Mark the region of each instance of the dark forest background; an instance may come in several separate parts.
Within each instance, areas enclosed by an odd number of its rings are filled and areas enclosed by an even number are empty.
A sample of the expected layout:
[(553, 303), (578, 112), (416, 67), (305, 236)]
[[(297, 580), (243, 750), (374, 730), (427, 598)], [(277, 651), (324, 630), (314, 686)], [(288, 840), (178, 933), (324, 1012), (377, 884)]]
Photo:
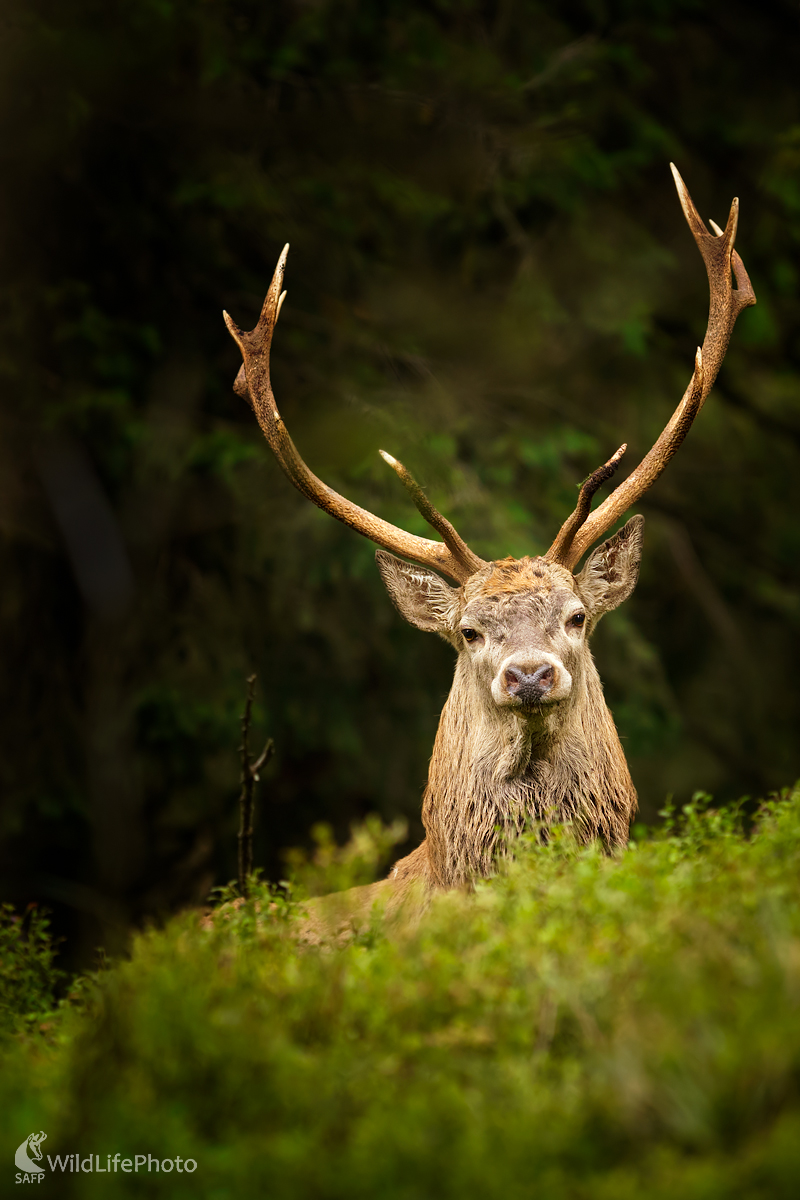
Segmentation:
[(220, 314), (252, 326), (283, 242), (291, 242), (285, 303), (273, 350), (273, 377), (282, 413), (309, 465), (350, 498), (417, 533), (427, 530), (376, 449), (400, 456), (481, 556), (543, 552), (574, 503), (576, 483), (626, 439), (631, 467), (651, 444), (685, 388), (707, 316), (707, 281), (667, 170), (676, 161), (703, 216), (724, 224), (732, 196), (742, 199), (738, 243), (759, 299), (739, 320), (719, 383), (679, 456), (639, 508), (648, 518), (643, 573), (635, 596), (599, 628), (594, 651), (640, 794), (642, 819), (652, 822), (667, 796), (764, 794), (800, 775), (797, 635), (800, 630), (800, 73), (797, 4), (652, 0), (573, 3), (361, 0), (116, 0), (5, 0), (0, 15), (0, 303), (0, 640), (0, 865), (3, 899), (50, 904), (77, 963), (100, 942), (119, 948), (130, 923), (194, 902), (235, 873), (239, 722), (248, 673), (259, 673), (254, 737), (273, 735), (278, 750), (262, 784), (255, 861), (280, 879), (283, 849), (306, 842), (316, 821), (330, 822), (339, 838), (366, 813), (406, 817), (414, 844), (429, 752), (453, 667), (449, 647), (404, 625), (383, 593), (369, 544), (313, 508), (291, 488), (272, 459), (248, 407), (230, 389), (239, 361)]

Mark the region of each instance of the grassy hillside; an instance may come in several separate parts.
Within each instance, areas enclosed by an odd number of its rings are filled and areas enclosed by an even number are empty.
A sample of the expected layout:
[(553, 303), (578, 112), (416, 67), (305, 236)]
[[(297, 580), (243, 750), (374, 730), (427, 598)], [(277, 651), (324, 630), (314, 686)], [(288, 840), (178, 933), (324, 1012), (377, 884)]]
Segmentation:
[[(796, 1196), (800, 1171), (800, 789), (764, 805), (748, 833), (736, 813), (694, 804), (616, 859), (574, 844), (566, 830), (539, 846), (533, 836), (502, 872), (471, 895), (443, 895), (416, 930), (371, 930), (343, 948), (299, 952), (291, 935), (298, 906), (263, 889), (253, 901), (204, 923), (192, 912), (137, 938), (128, 958), (79, 983), (54, 1014), (41, 1015), (51, 963), (40, 938), (25, 944), (5, 921), (3, 999), (6, 1028), (0, 1083), (8, 1182), (12, 1149), (33, 1131), (45, 1130), (44, 1154), (113, 1155), (197, 1160), (195, 1172), (46, 1175), (40, 1194), (303, 1198), (578, 1197), (599, 1200)], [(23, 971), (39, 973), (39, 989), (11, 984)]]

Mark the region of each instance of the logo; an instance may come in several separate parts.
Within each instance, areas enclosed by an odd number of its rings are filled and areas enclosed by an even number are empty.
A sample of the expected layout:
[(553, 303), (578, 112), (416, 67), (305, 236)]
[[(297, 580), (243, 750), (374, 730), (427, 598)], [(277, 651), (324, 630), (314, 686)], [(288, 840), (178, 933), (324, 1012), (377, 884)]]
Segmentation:
[[(51, 1171), (79, 1173), (115, 1173), (119, 1170), (124, 1173), (153, 1172), (169, 1173), (174, 1170), (180, 1173), (193, 1173), (197, 1168), (197, 1160), (178, 1156), (161, 1160), (150, 1154), (135, 1154), (128, 1158), (119, 1153), (105, 1155), (106, 1165), (101, 1165), (101, 1155), (90, 1154), (84, 1158), (79, 1152), (59, 1155), (47, 1155), (47, 1162)], [(43, 1131), (29, 1135), (15, 1151), (15, 1164), (18, 1169), (16, 1184), (43, 1183), (46, 1173), (46, 1168), (37, 1164), (43, 1159), (41, 1145), (48, 1136)]]
[(41, 1143), (48, 1137), (43, 1131), (37, 1134), (31, 1133), (18, 1148), (15, 1154), (15, 1164), (20, 1171), (33, 1175), (44, 1175), (44, 1169), (31, 1159), (28, 1155), (29, 1150), (33, 1155), (34, 1159), (42, 1160)]

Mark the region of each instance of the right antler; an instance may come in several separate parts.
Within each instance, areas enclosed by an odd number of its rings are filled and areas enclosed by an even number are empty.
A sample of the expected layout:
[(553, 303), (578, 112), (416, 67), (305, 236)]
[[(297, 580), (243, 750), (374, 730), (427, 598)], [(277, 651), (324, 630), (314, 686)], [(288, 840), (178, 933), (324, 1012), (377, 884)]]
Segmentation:
[[(697, 350), (693, 374), (684, 396), (658, 439), (639, 465), (590, 516), (591, 500), (599, 488), (615, 471), (626, 447), (622, 447), (583, 483), (576, 506), (544, 558), (572, 569), (591, 545), (655, 482), (679, 447), (716, 380), (738, 313), (757, 302), (747, 273), (734, 245), (738, 219), (738, 198), (733, 201), (725, 231), (711, 221), (714, 235), (707, 231), (675, 166), (671, 166), (683, 211), (705, 263), (711, 288), (708, 326), (702, 349)], [(225, 312), (226, 326), (242, 352), (243, 362), (233, 388), (249, 401), (278, 463), (295, 487), (317, 506), (382, 547), (437, 570), (461, 584), (487, 564), (470, 549), (450, 523), (433, 506), (405, 467), (390, 455), (380, 452), (407, 488), (418, 510), (443, 539), (443, 543), (409, 534), (370, 513), (332, 490), (312, 473), (301, 458), (277, 410), (270, 380), (270, 351), (272, 336), (286, 294), (281, 289), (289, 245), (281, 253), (258, 323), (250, 333), (240, 330)], [(733, 289), (732, 272), (738, 286)]]
[(256, 327), (250, 333), (240, 330), (227, 313), (223, 314), (228, 329), (242, 353), (243, 363), (234, 385), (235, 391), (250, 402), (265, 436), (280, 466), (297, 489), (320, 508), (385, 549), (442, 572), (460, 584), (487, 564), (471, 551), (454, 528), (433, 506), (405, 467), (391, 456), (381, 451), (383, 458), (395, 471), (410, 493), (415, 504), (426, 520), (443, 537), (443, 543), (413, 535), (381, 519), (335, 492), (312, 473), (301, 458), (278, 412), (270, 382), (270, 350), (273, 333), (286, 293), (281, 291), (288, 249), (287, 243), (280, 257)]
[[(591, 497), (614, 470), (625, 447), (621, 448), (603, 468), (599, 468), (583, 485), (575, 511), (563, 525), (545, 558), (572, 569), (591, 545), (644, 494), (660, 475), (682, 442), (711, 389), (723, 360), (736, 319), (744, 308), (756, 303), (756, 297), (741, 259), (733, 248), (738, 222), (738, 199), (733, 200), (725, 231), (712, 221), (713, 235), (706, 229), (676, 168), (670, 164), (684, 214), (706, 265), (710, 290), (710, 307), (707, 331), (702, 348), (697, 350), (693, 375), (685, 394), (660, 436), (640, 464), (589, 517)], [(733, 289), (732, 272), (738, 288)]]

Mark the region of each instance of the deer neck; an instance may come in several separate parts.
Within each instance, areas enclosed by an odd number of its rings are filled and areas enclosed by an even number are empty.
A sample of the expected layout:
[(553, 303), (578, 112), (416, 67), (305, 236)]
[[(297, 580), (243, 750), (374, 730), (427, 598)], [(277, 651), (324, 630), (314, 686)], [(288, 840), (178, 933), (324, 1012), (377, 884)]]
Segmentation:
[(529, 719), (498, 708), (473, 682), (460, 659), (453, 686), (444, 708), (434, 746), (423, 808), (432, 878), (439, 887), (464, 886), (472, 877), (490, 874), (494, 858), (511, 838), (533, 821), (570, 821), (583, 839), (600, 837), (609, 845), (625, 844), (636, 803), (636, 794), (594, 663), (588, 654), (582, 670), (574, 679), (570, 698)]

